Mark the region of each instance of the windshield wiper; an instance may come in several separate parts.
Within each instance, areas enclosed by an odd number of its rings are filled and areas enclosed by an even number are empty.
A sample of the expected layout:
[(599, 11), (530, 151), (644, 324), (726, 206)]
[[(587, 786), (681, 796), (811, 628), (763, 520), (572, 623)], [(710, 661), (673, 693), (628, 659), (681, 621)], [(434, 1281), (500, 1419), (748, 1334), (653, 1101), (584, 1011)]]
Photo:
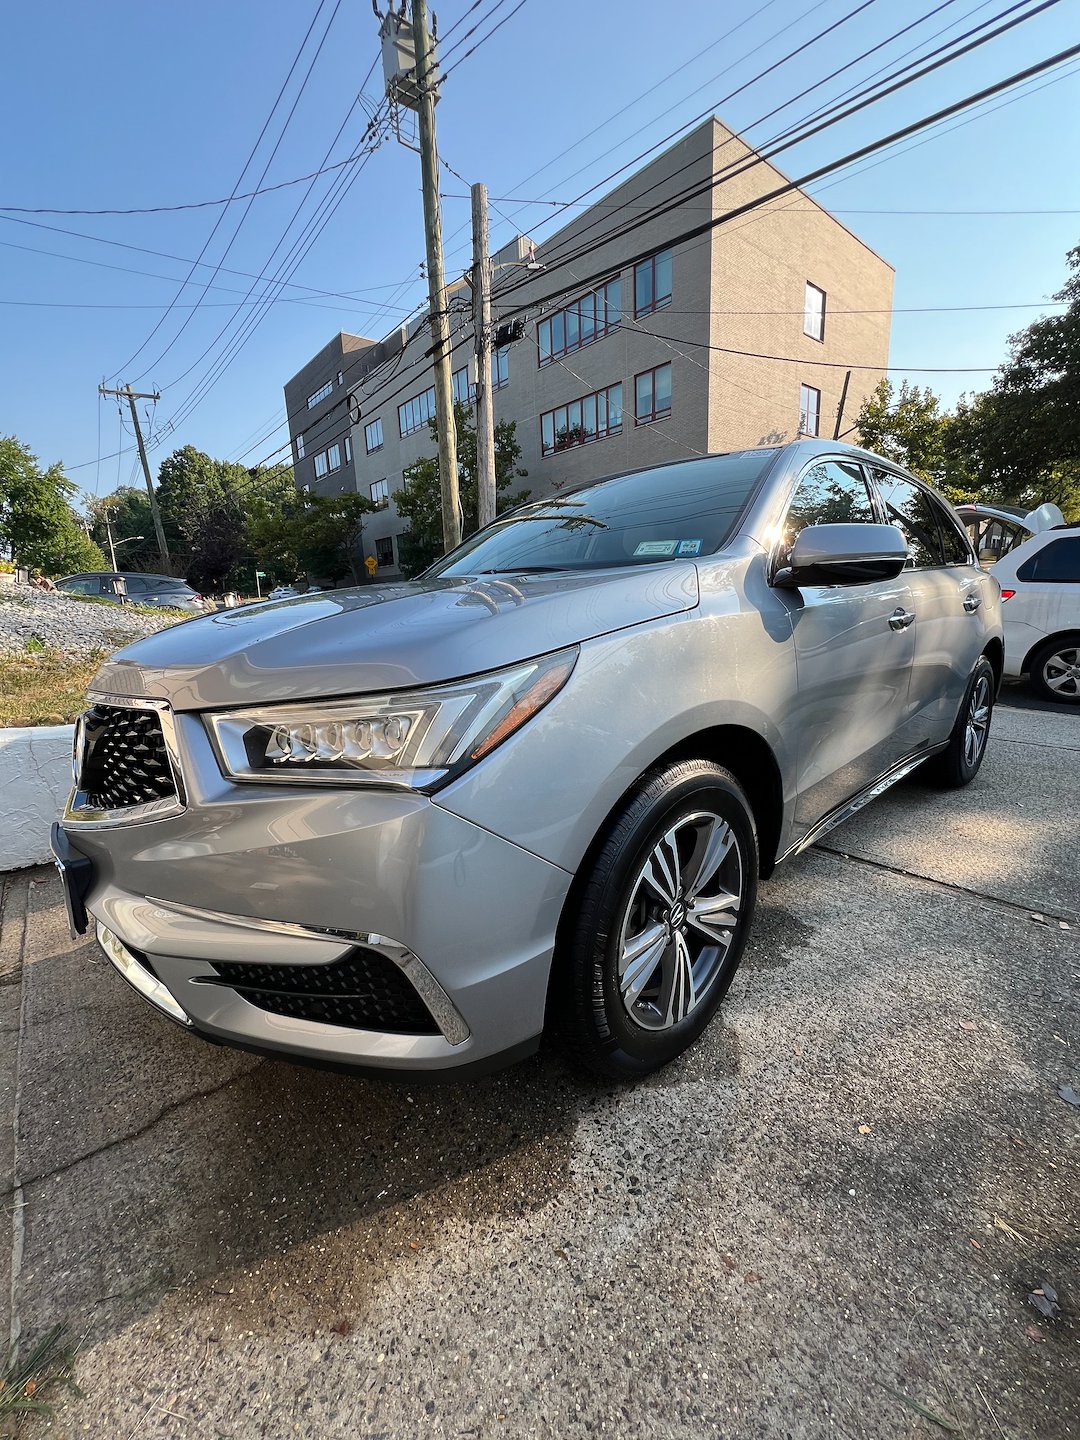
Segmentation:
[(479, 575), (514, 574), (553, 573), (565, 573), (569, 567), (546, 565), (525, 565), (521, 566), (490, 568), (474, 572)]

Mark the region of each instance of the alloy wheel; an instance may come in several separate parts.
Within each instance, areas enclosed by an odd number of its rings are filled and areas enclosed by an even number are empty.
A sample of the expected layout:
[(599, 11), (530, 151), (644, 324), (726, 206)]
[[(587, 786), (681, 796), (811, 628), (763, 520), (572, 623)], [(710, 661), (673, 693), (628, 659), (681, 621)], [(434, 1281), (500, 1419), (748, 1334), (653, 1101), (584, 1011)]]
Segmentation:
[(973, 688), (967, 715), (964, 746), (965, 760), (968, 766), (973, 768), (977, 765), (986, 742), (991, 714), (991, 694), (990, 683), (986, 675), (980, 675)]
[(632, 885), (619, 933), (618, 982), (625, 1011), (636, 1024), (651, 1031), (667, 1030), (680, 1023), (707, 999), (724, 969), (740, 914), (744, 883), (744, 864), (738, 841), (730, 825), (716, 813), (700, 809), (681, 818), (658, 839)]
[(1080, 698), (1080, 647), (1074, 646), (1057, 651), (1044, 660), (1042, 672), (1046, 686), (1055, 693), (1068, 698)]

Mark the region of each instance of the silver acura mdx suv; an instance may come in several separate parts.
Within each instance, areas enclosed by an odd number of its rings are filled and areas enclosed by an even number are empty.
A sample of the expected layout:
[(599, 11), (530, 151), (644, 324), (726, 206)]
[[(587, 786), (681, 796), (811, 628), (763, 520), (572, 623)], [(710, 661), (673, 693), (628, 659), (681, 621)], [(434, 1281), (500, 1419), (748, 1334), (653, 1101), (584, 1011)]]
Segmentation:
[(528, 1053), (555, 1027), (586, 1066), (611, 1077), (643, 1076), (682, 1052), (705, 1028), (731, 983), (751, 926), (759, 878), (918, 765), (946, 787), (967, 784), (982, 762), (1003, 657), (1000, 597), (948, 503), (888, 461), (838, 442), (802, 442), (662, 465), (567, 490), (502, 516), (413, 582), (306, 595), (199, 618), (138, 641), (103, 664), (76, 732), (74, 791), (53, 842), (76, 932), (91, 926), (113, 965), (156, 1007), (203, 1038), (302, 1059), (407, 1072), (496, 1065)]

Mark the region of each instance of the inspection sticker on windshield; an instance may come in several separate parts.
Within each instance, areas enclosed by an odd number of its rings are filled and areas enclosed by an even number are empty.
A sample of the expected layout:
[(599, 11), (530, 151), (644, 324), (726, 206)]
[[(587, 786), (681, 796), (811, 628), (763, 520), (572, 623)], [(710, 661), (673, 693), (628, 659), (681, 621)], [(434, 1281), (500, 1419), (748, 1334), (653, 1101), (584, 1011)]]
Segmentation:
[(680, 556), (700, 555), (703, 541), (699, 538), (695, 539), (685, 539), (678, 542), (675, 553)]
[(675, 540), (659, 540), (655, 541), (644, 541), (639, 543), (634, 552), (634, 556), (670, 556), (676, 554), (676, 546), (680, 543)]

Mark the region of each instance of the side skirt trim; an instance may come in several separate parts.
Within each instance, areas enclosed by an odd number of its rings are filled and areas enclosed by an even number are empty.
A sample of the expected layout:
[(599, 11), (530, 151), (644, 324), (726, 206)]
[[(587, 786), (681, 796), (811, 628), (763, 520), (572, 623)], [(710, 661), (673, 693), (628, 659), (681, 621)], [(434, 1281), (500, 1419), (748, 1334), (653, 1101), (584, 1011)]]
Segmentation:
[(924, 750), (900, 762), (876, 781), (824, 816), (798, 841), (787, 849), (776, 861), (777, 865), (797, 855), (814, 844), (825, 835), (849, 819), (861, 809), (908, 775), (932, 755), (945, 748), (948, 742)]

